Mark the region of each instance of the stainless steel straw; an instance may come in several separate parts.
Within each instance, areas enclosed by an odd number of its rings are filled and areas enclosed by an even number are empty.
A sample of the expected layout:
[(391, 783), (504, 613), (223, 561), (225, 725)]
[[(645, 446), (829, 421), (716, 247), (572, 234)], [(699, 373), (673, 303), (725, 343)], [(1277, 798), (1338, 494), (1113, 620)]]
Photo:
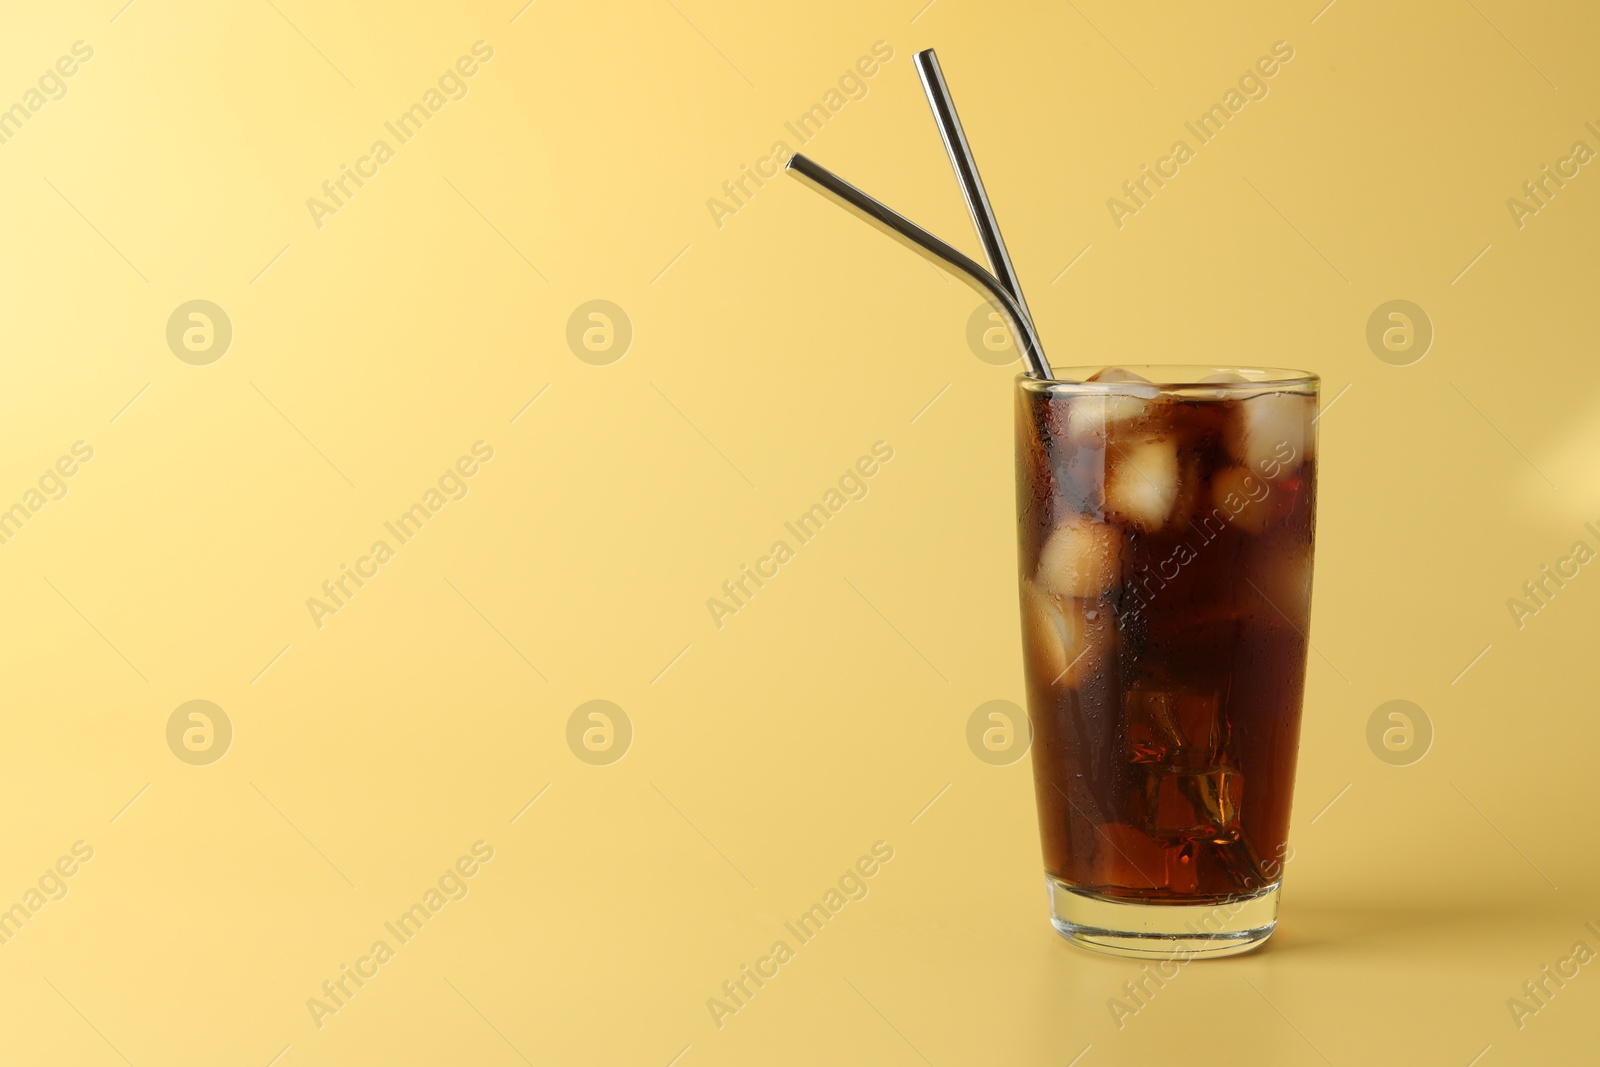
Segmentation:
[(1033, 378), (1049, 379), (1051, 372), (1032, 322), (1019, 300), (999, 279), (963, 253), (802, 154), (797, 153), (787, 162), (786, 169), (790, 174), (973, 288), (1003, 315), (1020, 344), (1026, 372)]
[(934, 50), (928, 49), (914, 55), (914, 63), (992, 272), (1017, 302), (1031, 322), (1031, 315), (976, 164)]

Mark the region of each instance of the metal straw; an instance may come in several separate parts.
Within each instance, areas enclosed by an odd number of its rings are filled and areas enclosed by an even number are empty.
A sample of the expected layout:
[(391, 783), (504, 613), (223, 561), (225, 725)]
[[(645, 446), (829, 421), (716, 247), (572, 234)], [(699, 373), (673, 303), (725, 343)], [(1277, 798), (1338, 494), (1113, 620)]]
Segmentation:
[(1020, 345), (1027, 375), (1039, 379), (1050, 379), (1051, 371), (1030, 318), (1018, 299), (992, 274), (963, 253), (802, 154), (795, 153), (785, 167), (790, 174), (973, 288), (1003, 315)]
[(914, 63), (992, 272), (1020, 306), (1031, 322), (1031, 315), (968, 142), (956, 111), (954, 103), (933, 48), (915, 54)]

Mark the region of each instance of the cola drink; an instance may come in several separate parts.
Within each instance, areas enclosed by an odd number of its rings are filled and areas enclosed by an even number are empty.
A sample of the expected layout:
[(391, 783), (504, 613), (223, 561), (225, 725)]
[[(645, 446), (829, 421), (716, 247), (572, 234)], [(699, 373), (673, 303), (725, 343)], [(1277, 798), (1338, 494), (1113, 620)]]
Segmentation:
[(1196, 955), (1244, 951), (1272, 932), (1287, 841), (1308, 643), (1316, 474), (1315, 425), (1318, 379), (1302, 372), (1238, 368), (1112, 368), (1073, 382), (1019, 378), (1017, 397), (1017, 471), (1020, 598), (1035, 781), (1046, 872), (1057, 930), (1079, 943), (1122, 954), (1151, 955), (1182, 942)]

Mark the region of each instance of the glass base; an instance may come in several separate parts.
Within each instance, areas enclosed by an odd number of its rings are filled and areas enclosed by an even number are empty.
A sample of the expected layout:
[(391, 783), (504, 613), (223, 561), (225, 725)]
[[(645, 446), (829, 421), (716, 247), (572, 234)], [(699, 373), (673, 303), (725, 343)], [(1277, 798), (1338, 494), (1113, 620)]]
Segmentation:
[(1275, 929), (1280, 887), (1276, 884), (1258, 893), (1198, 904), (1141, 903), (1115, 899), (1068, 885), (1047, 874), (1052, 926), (1067, 940), (1086, 949), (1121, 957), (1174, 959), (1215, 958), (1246, 952), (1264, 943)]

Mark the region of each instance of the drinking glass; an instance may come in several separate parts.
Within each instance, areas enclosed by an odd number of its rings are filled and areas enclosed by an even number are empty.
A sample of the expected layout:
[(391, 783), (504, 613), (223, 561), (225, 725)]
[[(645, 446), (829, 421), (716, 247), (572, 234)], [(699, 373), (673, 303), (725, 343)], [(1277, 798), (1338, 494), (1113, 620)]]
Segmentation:
[(1052, 924), (1070, 942), (1115, 955), (1195, 958), (1241, 953), (1263, 942), (1275, 927), (1282, 870), (1292, 856), (1287, 841), (1307, 654), (1315, 506), (1318, 376), (1300, 371), (1243, 367), (1148, 366), (1112, 369), (1062, 368), (1051, 379), (1017, 378), (1016, 407), (1020, 601), (1035, 783)]

